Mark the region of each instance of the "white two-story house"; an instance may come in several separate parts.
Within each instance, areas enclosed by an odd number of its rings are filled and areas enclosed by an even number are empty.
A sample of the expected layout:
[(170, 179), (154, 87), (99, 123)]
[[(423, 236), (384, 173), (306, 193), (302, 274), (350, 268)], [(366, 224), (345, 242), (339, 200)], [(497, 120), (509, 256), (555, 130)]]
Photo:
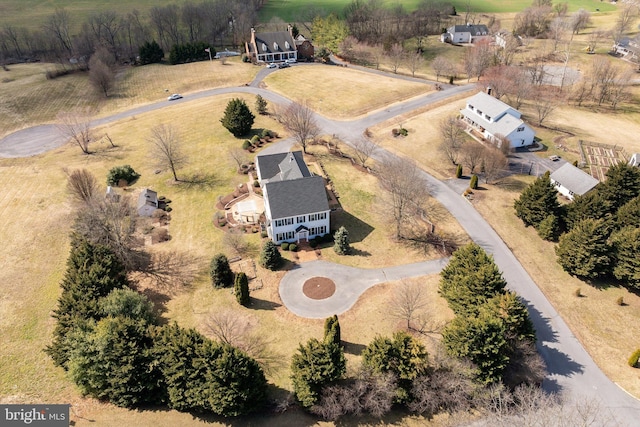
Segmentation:
[(464, 121), (483, 135), (483, 137), (492, 142), (496, 143), (499, 136), (504, 136), (509, 140), (511, 148), (528, 146), (534, 143), (535, 132), (521, 118), (521, 113), (507, 104), (484, 92), (480, 92), (467, 100), (465, 108), (460, 111)]
[(299, 242), (330, 233), (330, 212), (324, 179), (311, 173), (303, 159), (303, 155), (301, 151), (290, 152), (256, 156), (256, 168), (259, 182), (263, 192), (265, 209), (266, 229), (269, 237), (277, 244), (285, 242)]

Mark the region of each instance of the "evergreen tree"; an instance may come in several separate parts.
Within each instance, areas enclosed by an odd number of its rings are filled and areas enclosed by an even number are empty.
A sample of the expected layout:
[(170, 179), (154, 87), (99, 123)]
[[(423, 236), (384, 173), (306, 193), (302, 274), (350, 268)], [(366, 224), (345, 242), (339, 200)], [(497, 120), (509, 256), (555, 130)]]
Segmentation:
[(553, 241), (557, 240), (559, 234), (559, 230), (558, 217), (555, 215), (549, 215), (537, 225), (537, 230), (538, 234), (543, 240)]
[(220, 120), (223, 126), (228, 130), (236, 137), (248, 134), (253, 125), (255, 116), (251, 112), (244, 101), (237, 98), (228, 101), (223, 118)]
[(456, 170), (456, 178), (461, 178), (463, 173), (463, 168), (461, 164), (458, 164)]
[(99, 300), (100, 313), (104, 316), (119, 317), (117, 316), (128, 317), (137, 320), (141, 320), (151, 325), (157, 324), (158, 319), (155, 313), (153, 305), (146, 296), (138, 292), (128, 288), (122, 289), (114, 289), (105, 297)]
[(618, 230), (628, 226), (636, 227), (640, 227), (640, 196), (637, 196), (619, 208), (616, 213), (615, 218), (615, 226)]
[(330, 343), (334, 343), (341, 346), (341, 334), (339, 321), (337, 315), (333, 315), (325, 320), (324, 329), (324, 341), (326, 344)]
[(291, 370), (292, 374), (291, 378), (293, 383), (295, 396), (304, 408), (311, 408), (318, 400), (322, 387), (331, 383), (341, 378), (344, 374), (346, 370), (346, 363), (343, 351), (341, 347), (333, 342), (329, 343), (323, 343), (315, 339), (311, 339), (304, 346), (301, 344), (292, 359)]
[(336, 232), (334, 236), (334, 246), (333, 248), (336, 254), (341, 255), (346, 255), (350, 253), (351, 249), (348, 230), (342, 225)]
[(155, 349), (158, 364), (164, 376), (167, 389), (169, 406), (179, 411), (200, 412), (210, 412), (224, 416), (236, 416), (249, 413), (261, 409), (265, 403), (267, 383), (263, 372), (257, 362), (239, 350), (228, 345), (219, 345), (193, 330), (182, 329), (175, 323), (162, 328), (156, 338)]
[(236, 275), (235, 280), (234, 290), (236, 298), (239, 304), (243, 306), (248, 306), (250, 302), (248, 282), (248, 278), (244, 272), (241, 272)]
[(505, 339), (513, 345), (517, 341), (527, 341), (535, 343), (536, 337), (536, 332), (526, 307), (519, 296), (513, 292), (507, 292), (504, 294), (497, 295), (489, 300), (481, 307), (480, 311), (486, 315), (495, 317), (501, 320), (503, 325)]
[(210, 265), (210, 275), (213, 287), (218, 288), (226, 287), (230, 287), (233, 283), (234, 279), (234, 275), (230, 267), (229, 262), (227, 258), (224, 254), (216, 254), (212, 259)]
[(71, 248), (67, 263), (67, 269), (61, 285), (62, 292), (58, 300), (58, 306), (53, 315), (57, 320), (53, 335), (53, 342), (44, 350), (53, 358), (55, 365), (66, 367), (71, 347), (66, 338), (67, 334), (81, 322), (92, 319), (99, 320), (103, 315), (98, 305), (99, 299), (108, 295), (112, 290), (124, 288), (128, 286), (124, 268), (117, 257), (108, 247), (91, 243), (84, 239), (73, 236), (71, 244)]
[(397, 380), (396, 403), (408, 403), (411, 399), (412, 380), (427, 373), (428, 367), (428, 353), (423, 345), (404, 331), (395, 332), (391, 340), (386, 337), (378, 336), (366, 347), (362, 354), (362, 365), (378, 374), (392, 373)]
[(122, 166), (116, 166), (110, 169), (107, 175), (107, 185), (112, 186), (119, 186), (120, 181), (124, 181), (128, 186), (135, 181), (140, 177), (140, 174), (136, 172), (130, 165), (124, 165)]
[(129, 408), (144, 404), (158, 404), (164, 402), (164, 390), (161, 372), (153, 367), (154, 363), (152, 351), (153, 341), (149, 333), (146, 321), (121, 316), (115, 317), (110, 316), (101, 320), (94, 326), (82, 331), (76, 330), (77, 335), (68, 362), (70, 376), (84, 394), (102, 400), (107, 400), (115, 405)]
[(164, 52), (155, 40), (151, 42), (146, 42), (139, 48), (139, 52), (140, 62), (143, 65), (161, 62), (164, 57)]
[(557, 199), (557, 192), (551, 183), (549, 172), (539, 177), (532, 183), (524, 189), (519, 198), (515, 201), (514, 206), (517, 216), (523, 221), (526, 226), (532, 226), (537, 229), (541, 222), (550, 216), (557, 216), (559, 211), (559, 203)]
[(609, 168), (606, 174), (607, 179), (598, 186), (597, 190), (603, 198), (609, 202), (610, 210), (611, 214), (630, 201), (640, 195), (640, 168), (630, 165), (625, 162), (621, 162)]
[(473, 174), (470, 180), (470, 183), (469, 188), (473, 189), (474, 190), (478, 188), (478, 176), (474, 174)]
[(610, 241), (613, 248), (613, 256), (614, 260), (613, 275), (619, 280), (624, 281), (630, 288), (640, 289), (640, 228), (629, 226), (621, 229), (612, 234)]
[(482, 383), (489, 384), (500, 380), (509, 362), (511, 353), (509, 344), (505, 338), (503, 321), (495, 316), (484, 314), (480, 316), (457, 316), (443, 329), (443, 344), (450, 355), (467, 359), (475, 364), (477, 379)]
[(264, 115), (267, 114), (267, 101), (260, 95), (256, 95), (255, 106), (256, 110), (260, 115)]
[(451, 309), (458, 315), (466, 314), (473, 315), (478, 309), (479, 305), (497, 294), (504, 293), (506, 282), (493, 260), (482, 248), (475, 243), (471, 243), (454, 252), (448, 264), (441, 272), (439, 292), (447, 301)]
[(595, 220), (604, 219), (611, 213), (611, 209), (610, 202), (603, 197), (598, 190), (600, 183), (594, 190), (582, 196), (575, 196), (573, 202), (566, 206), (566, 218), (567, 228), (570, 230), (576, 226), (580, 222), (586, 219), (591, 219)]
[(280, 267), (283, 261), (282, 257), (277, 247), (273, 241), (267, 240), (263, 246), (261, 252), (259, 261), (260, 265), (267, 269), (271, 270), (275, 270)]
[(611, 249), (607, 243), (609, 235), (609, 227), (606, 227), (603, 219), (584, 219), (574, 225), (572, 229), (560, 237), (559, 242), (555, 249), (558, 263), (562, 266), (564, 270), (571, 274), (582, 278), (593, 279), (605, 274), (609, 271), (610, 263), (610, 253)]

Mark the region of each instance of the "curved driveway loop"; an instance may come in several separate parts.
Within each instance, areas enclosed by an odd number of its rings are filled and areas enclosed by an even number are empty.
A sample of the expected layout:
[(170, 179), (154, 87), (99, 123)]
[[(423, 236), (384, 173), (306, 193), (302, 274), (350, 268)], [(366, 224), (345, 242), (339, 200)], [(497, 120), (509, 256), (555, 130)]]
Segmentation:
[[(339, 315), (350, 309), (366, 290), (378, 284), (410, 277), (424, 276), (437, 273), (446, 265), (448, 258), (393, 267), (376, 269), (364, 269), (345, 266), (324, 261), (310, 261), (297, 266), (286, 274), (280, 282), (279, 291), (283, 303), (290, 311), (299, 316), (307, 318), (325, 318), (335, 314)], [(334, 294), (328, 298), (320, 300), (308, 298), (303, 292), (303, 284), (312, 277), (325, 277), (333, 280), (336, 286)]]

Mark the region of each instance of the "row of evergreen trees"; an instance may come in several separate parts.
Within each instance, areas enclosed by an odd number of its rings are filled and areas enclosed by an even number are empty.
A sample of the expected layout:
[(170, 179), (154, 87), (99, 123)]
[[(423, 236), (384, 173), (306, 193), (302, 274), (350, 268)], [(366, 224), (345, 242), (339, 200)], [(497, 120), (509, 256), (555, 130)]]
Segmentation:
[[(192, 42), (194, 43), (177, 44), (173, 45), (169, 53), (169, 61), (171, 65), (207, 60), (216, 55), (216, 51), (209, 43), (201, 42)], [(139, 49), (139, 61), (141, 65), (145, 65), (153, 63), (160, 63), (164, 58), (164, 51), (155, 40), (150, 42), (145, 42)], [(209, 49), (208, 53), (205, 49)]]
[(57, 322), (52, 343), (45, 349), (57, 365), (63, 367), (84, 394), (124, 407), (134, 407), (147, 404), (162, 404), (181, 411), (206, 412), (224, 416), (236, 416), (260, 409), (266, 400), (266, 378), (258, 363), (241, 351), (227, 344), (218, 344), (194, 330), (184, 329), (175, 324), (161, 326), (153, 307), (146, 297), (130, 288), (122, 264), (109, 248), (74, 236), (57, 309), (53, 312)]
[(481, 383), (488, 384), (502, 381), (514, 386), (521, 382), (535, 383), (541, 379), (536, 372), (526, 373), (536, 365), (530, 361), (522, 360), (524, 355), (528, 354), (535, 358), (535, 350), (531, 351), (535, 343), (536, 335), (526, 307), (516, 294), (506, 290), (506, 282), (491, 257), (478, 244), (472, 243), (455, 251), (447, 266), (442, 270), (439, 288), (440, 295), (446, 300), (456, 316), (443, 330), (443, 343), (450, 355), (470, 360), (474, 364), (477, 378)]
[(592, 279), (613, 277), (630, 287), (640, 289), (640, 259), (638, 255), (640, 248), (640, 169), (621, 162), (608, 170), (605, 181), (600, 183), (590, 192), (582, 196), (576, 196), (571, 204), (561, 206), (558, 201), (556, 188), (551, 184), (549, 172), (540, 177), (526, 188), (514, 204), (516, 214), (526, 225), (535, 227), (541, 237), (547, 240), (558, 241), (556, 248), (557, 259), (560, 265), (569, 273), (584, 279)]

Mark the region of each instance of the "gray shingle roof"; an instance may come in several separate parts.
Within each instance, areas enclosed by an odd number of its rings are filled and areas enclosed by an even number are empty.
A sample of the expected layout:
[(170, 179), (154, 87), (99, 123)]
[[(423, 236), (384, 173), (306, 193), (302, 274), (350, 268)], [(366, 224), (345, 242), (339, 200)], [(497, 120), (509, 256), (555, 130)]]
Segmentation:
[[(487, 35), (488, 33), (488, 29), (486, 25), (482, 24), (478, 24), (474, 25), (457, 25), (453, 26), (454, 32), (458, 33), (467, 32), (472, 33), (470, 34), (474, 36)], [(447, 31), (451, 31), (451, 27), (450, 29)]]
[(564, 187), (571, 191), (576, 195), (583, 195), (595, 187), (599, 182), (598, 180), (585, 172), (569, 163), (566, 163), (561, 167), (550, 175), (551, 180), (558, 182)]
[(281, 32), (256, 33), (255, 38), (256, 46), (258, 54), (265, 54), (274, 53), (291, 52), (295, 52), (295, 43), (289, 32), (285, 31)]
[(149, 205), (157, 208), (158, 204), (157, 192), (149, 189), (144, 189), (141, 193), (138, 200), (138, 210), (146, 205)]
[[(519, 115), (520, 113), (505, 103), (483, 92), (479, 93), (468, 99), (466, 104), (474, 107), (475, 111), (469, 110), (466, 106), (461, 113), (486, 129), (493, 135), (502, 134), (500, 135), (507, 136), (521, 126), (527, 126), (519, 117), (504, 113), (510, 110), (514, 111)], [(489, 115), (494, 121), (490, 122), (484, 118), (484, 114)], [(479, 116), (476, 111), (482, 111), (483, 116)]]
[[(469, 104), (480, 110), (494, 119), (503, 113), (512, 108), (512, 107), (496, 98), (484, 92), (479, 92), (467, 100), (467, 104)], [(518, 110), (512, 109), (516, 111)]]
[[(256, 159), (256, 165), (260, 172), (260, 176), (262, 180), (280, 180), (293, 179), (312, 176), (303, 158), (303, 153), (300, 151), (295, 151), (265, 155), (259, 155)], [(282, 171), (284, 176), (279, 176)]]
[(264, 187), (267, 198), (268, 197), (272, 220), (289, 217), (325, 211), (329, 211), (329, 206), (323, 177), (317, 176), (312, 176), (293, 180), (267, 182)]

